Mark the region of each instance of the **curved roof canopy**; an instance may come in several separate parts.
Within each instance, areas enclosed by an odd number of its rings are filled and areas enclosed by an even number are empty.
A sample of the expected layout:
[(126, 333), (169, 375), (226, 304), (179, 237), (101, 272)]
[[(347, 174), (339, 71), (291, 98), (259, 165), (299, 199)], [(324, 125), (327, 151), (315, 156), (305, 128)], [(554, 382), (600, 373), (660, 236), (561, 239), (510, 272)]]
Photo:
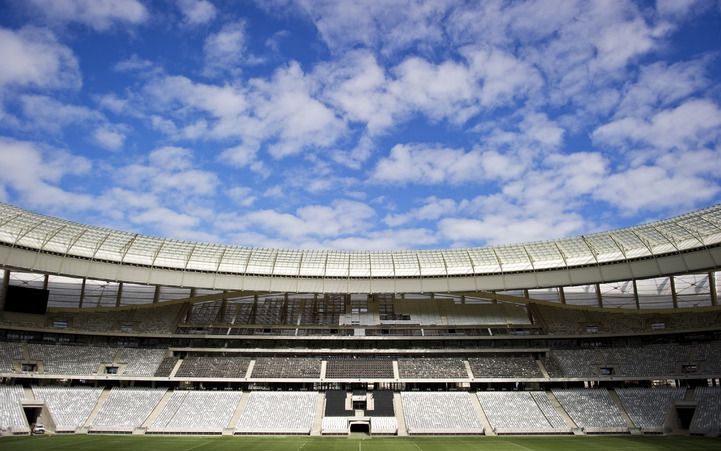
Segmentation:
[(0, 266), (133, 282), (251, 290), (380, 292), (484, 290), (554, 286), (627, 279), (718, 268), (721, 263), (721, 204), (673, 218), (634, 227), (570, 238), (493, 247), (402, 251), (352, 251), (255, 248), (164, 239), (80, 224), (31, 212), (0, 202)]

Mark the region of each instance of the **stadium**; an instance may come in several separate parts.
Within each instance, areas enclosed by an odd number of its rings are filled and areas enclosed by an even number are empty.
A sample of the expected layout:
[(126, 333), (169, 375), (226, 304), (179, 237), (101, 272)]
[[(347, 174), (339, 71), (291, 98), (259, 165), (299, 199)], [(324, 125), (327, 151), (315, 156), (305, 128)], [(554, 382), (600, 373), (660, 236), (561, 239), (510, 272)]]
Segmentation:
[[(557, 240), (492, 247), (417, 251), (363, 252), (250, 248), (163, 239), (83, 225), (2, 204), (0, 208), (0, 263), (3, 268), (0, 329), (1, 427), (3, 435), (29, 435), (38, 424), (61, 441), (82, 435), (323, 436), (310, 447), (337, 446), (337, 436), (374, 438), (366, 443), (404, 446), (380, 436), (419, 437), (414, 446), (464, 449), (456, 437), (503, 446), (502, 436), (553, 436), (544, 443), (557, 447), (576, 436), (612, 435), (637, 440), (645, 436), (718, 436), (721, 431), (721, 318), (717, 289), (721, 259), (721, 205), (634, 227)], [(259, 441), (261, 447), (306, 445), (306, 441)], [(186, 438), (177, 449), (193, 447), (199, 438)], [(8, 446), (27, 442), (2, 439)], [(110, 437), (108, 443), (129, 443)]]

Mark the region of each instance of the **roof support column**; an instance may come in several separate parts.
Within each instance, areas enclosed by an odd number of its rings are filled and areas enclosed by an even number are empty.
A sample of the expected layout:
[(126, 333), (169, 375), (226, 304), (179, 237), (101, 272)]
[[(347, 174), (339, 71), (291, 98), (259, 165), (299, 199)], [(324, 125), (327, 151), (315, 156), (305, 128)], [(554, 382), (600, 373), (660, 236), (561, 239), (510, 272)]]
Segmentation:
[(561, 287), (559, 287), (559, 297), (562, 304), (566, 304), (566, 299), (564, 289), (561, 285)]
[(598, 284), (597, 282), (595, 285), (595, 287), (597, 302), (598, 307), (603, 307), (603, 300), (599, 282)]
[(118, 286), (117, 294), (116, 299), (115, 306), (118, 307), (121, 305), (121, 301), (123, 288), (123, 282), (120, 282)]
[(79, 300), (78, 308), (82, 308), (83, 306), (85, 294), (86, 284), (86, 278), (82, 278)]
[(523, 289), (523, 297), (527, 299), (529, 299), (530, 295), (529, 297), (529, 290), (527, 289)]
[(713, 306), (718, 306), (718, 295), (716, 286), (715, 273), (713, 272), (709, 272), (708, 275), (709, 288), (710, 292), (711, 304)]
[(674, 278), (673, 276), (669, 276), (670, 286), (672, 298), (673, 307), (674, 309), (678, 308), (678, 299), (675, 284)]
[(5, 300), (10, 278), (10, 271), (5, 269), (2, 281), (0, 285), (0, 311), (1, 313), (4, 309)]
[(48, 290), (49, 276), (48, 274), (45, 274), (43, 280), (43, 290)]
[(152, 303), (156, 305), (159, 301), (160, 297), (160, 285), (156, 285), (155, 287), (153, 299)]
[(637, 310), (640, 310), (640, 303), (637, 285), (637, 283), (635, 279), (632, 280), (633, 294), (635, 303)]

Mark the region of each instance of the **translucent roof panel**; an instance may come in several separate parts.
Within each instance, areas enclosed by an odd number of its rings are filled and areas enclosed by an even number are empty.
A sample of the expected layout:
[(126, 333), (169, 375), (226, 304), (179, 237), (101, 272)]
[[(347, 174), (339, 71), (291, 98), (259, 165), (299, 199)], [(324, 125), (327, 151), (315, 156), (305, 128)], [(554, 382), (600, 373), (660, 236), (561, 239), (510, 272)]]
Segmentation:
[(315, 277), (321, 277), (324, 275), (327, 257), (327, 252), (318, 250), (319, 251), (312, 250), (310, 251), (304, 251), (299, 273), (300, 276)]
[(691, 249), (703, 244), (698, 238), (682, 227), (674, 222), (668, 222), (668, 221), (658, 225), (658, 230), (671, 239), (679, 250)]
[(152, 266), (155, 257), (163, 244), (162, 240), (141, 236), (137, 236), (130, 246), (123, 261), (126, 263)]
[(677, 223), (681, 226), (702, 238), (705, 245), (712, 245), (721, 242), (721, 227), (703, 218), (704, 217), (700, 215), (696, 217), (681, 218)]
[(464, 249), (450, 249), (442, 251), (442, 252), (446, 265), (447, 275), (472, 274), (472, 267), (470, 258), (467, 251)]
[(596, 253), (597, 260), (600, 262), (604, 262), (615, 261), (624, 259), (624, 255), (619, 247), (608, 234), (593, 234), (585, 237), (587, 243)]
[(596, 263), (595, 257), (583, 239), (566, 239), (555, 242), (556, 243), (565, 257), (568, 266), (582, 266)]
[(209, 244), (197, 244), (187, 265), (187, 270), (202, 271), (209, 271), (213, 272), (217, 269), (220, 257), (223, 253), (224, 247), (219, 245)]
[(247, 248), (226, 248), (222, 256), (221, 261), (218, 267), (218, 271), (230, 273), (244, 273), (248, 260), (250, 256), (251, 249)]
[(389, 278), (394, 276), (394, 272), (393, 259), (390, 253), (372, 252), (374, 253), (370, 253), (371, 277), (378, 278)]
[(525, 249), (532, 260), (534, 269), (543, 269), (560, 267), (564, 267), (565, 265), (563, 258), (557, 246), (552, 242), (539, 242), (537, 243), (529, 243), (525, 245)]
[(350, 258), (349, 277), (369, 277), (370, 275), (369, 255), (365, 252), (359, 252), (350, 254)]
[(441, 252), (437, 251), (418, 251), (417, 256), (420, 263), (420, 268), (422, 276), (446, 276), (445, 263)]
[(345, 251), (257, 249), (165, 239), (83, 225), (26, 211), (0, 202), (0, 241), (6, 245), (82, 258), (88, 258), (124, 264), (145, 265), (175, 269), (238, 274), (242, 273), (286, 276), (346, 278), (433, 277), (448, 275), (493, 274), (564, 267), (564, 260), (569, 267), (619, 261), (625, 258), (637, 258), (674, 253), (678, 250), (692, 250), (721, 243), (721, 205), (669, 219), (630, 228), (553, 241), (509, 245), (490, 248), (373, 252), (349, 252)]
[(274, 249), (253, 249), (249, 258), (246, 271), (247, 274), (270, 275), (273, 275), (273, 268), (277, 251)]
[(497, 258), (493, 250), (486, 248), (476, 248), (467, 250), (471, 259), (474, 270), (476, 274), (493, 273), (498, 273), (502, 271)]
[(494, 249), (501, 263), (503, 272), (528, 271), (534, 269), (528, 255), (522, 246), (502, 246)]
[(617, 231), (614, 231), (612, 235), (614, 239), (623, 249), (627, 258), (639, 258), (648, 256), (651, 254), (649, 249), (637, 235), (628, 230), (621, 230)]
[(420, 275), (420, 270), (417, 256), (415, 252), (397, 252), (393, 254), (393, 258), (396, 277), (415, 277)]
[(349, 269), (349, 254), (344, 252), (332, 251), (328, 251), (327, 265), (325, 272), (325, 277), (342, 278), (347, 278)]
[(196, 246), (188, 246), (188, 243), (180, 241), (171, 240), (167, 240), (159, 251), (155, 260), (154, 265), (159, 267), (178, 268), (184, 269)]
[(274, 275), (294, 276), (298, 275), (300, 269), (301, 259), (304, 253), (300, 250), (290, 250), (284, 249), (278, 251), (275, 263), (274, 272), (273, 270)]

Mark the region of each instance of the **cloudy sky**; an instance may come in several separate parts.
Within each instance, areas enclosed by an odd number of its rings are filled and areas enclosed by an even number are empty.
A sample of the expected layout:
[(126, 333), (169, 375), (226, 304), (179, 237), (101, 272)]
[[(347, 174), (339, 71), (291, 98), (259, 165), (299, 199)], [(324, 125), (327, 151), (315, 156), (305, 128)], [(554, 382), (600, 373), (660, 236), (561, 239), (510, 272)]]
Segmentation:
[(525, 1), (269, 0), (240, 2), (227, 0), (0, 0), (0, 201), (76, 221), (161, 236), (255, 246), (357, 249), (426, 248), (489, 245), (576, 235), (670, 216), (721, 202), (721, 0), (596, 1), (550, 0)]

